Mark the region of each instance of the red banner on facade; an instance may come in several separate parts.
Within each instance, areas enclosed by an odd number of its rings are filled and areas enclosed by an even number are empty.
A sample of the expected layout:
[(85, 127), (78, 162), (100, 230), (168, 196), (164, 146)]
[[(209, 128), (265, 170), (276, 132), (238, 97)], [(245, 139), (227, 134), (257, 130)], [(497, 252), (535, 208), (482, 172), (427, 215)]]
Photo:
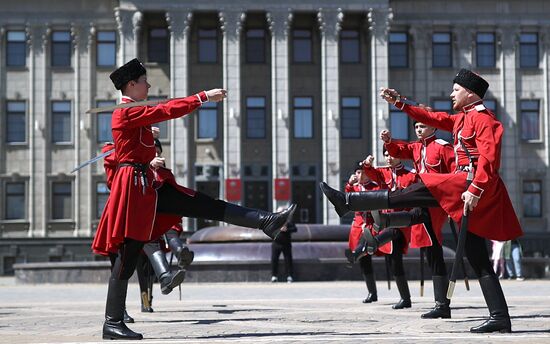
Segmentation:
[(226, 189), (225, 191), (226, 195), (226, 199), (227, 201), (236, 202), (241, 201), (241, 180), (239, 179), (226, 179)]
[(274, 180), (275, 193), (274, 191), (275, 196), (275, 200), (282, 201), (286, 201), (290, 200), (290, 179), (288, 178), (278, 178)]

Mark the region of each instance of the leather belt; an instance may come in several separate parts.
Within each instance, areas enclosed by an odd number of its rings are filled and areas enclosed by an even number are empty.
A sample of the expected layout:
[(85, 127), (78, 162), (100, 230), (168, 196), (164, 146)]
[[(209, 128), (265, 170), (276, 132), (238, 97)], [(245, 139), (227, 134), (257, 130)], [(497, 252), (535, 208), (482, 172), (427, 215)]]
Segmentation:
[(137, 186), (138, 184), (138, 179), (140, 179), (142, 187), (142, 193), (145, 194), (146, 192), (146, 187), (148, 186), (147, 177), (147, 171), (148, 165), (146, 164), (137, 163), (129, 162), (121, 162), (123, 163), (119, 163), (117, 168), (131, 166), (129, 167), (133, 167), (134, 177), (134, 185)]

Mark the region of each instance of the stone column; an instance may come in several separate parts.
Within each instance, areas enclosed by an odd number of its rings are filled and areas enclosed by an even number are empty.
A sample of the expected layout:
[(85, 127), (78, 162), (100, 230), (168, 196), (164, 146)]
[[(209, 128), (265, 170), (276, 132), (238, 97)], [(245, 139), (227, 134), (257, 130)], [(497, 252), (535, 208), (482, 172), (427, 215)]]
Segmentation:
[[(550, 26), (542, 26), (539, 32), (541, 45), (540, 52), (542, 59), (544, 100), (543, 101), (544, 107), (541, 113), (543, 128), (543, 139), (545, 152), (544, 159), (546, 166), (550, 166), (550, 92)], [(547, 178), (547, 182), (550, 182), (550, 174)], [(542, 204), (548, 204), (547, 202)]]
[(48, 217), (48, 187), (49, 183), (46, 170), (46, 157), (49, 144), (46, 140), (45, 132), (46, 128), (49, 100), (47, 92), (48, 60), (47, 56), (51, 30), (49, 24), (39, 23), (33, 23), (27, 28), (29, 52), (29, 85), (30, 94), (29, 105), (29, 137), (30, 165), (29, 200), (29, 217), (30, 223), (28, 237), (45, 237)]
[(386, 101), (378, 96), (378, 89), (383, 86), (389, 86), (388, 52), (388, 47), (387, 40), (390, 23), (393, 17), (392, 8), (376, 9), (371, 8), (368, 13), (369, 33), (370, 31), (369, 39), (371, 67), (370, 75), (371, 79), (371, 125), (372, 131), (371, 135), (372, 139), (371, 144), (373, 154), (378, 156), (378, 161), (382, 161), (381, 142), (378, 137), (377, 133), (384, 128), (389, 128), (389, 107)]
[[(88, 109), (94, 107), (94, 101), (95, 97), (93, 93), (95, 82), (94, 76), (96, 71), (93, 51), (96, 43), (96, 29), (94, 23), (90, 23), (86, 28), (86, 34), (87, 38), (86, 45), (86, 53), (83, 57), (83, 65), (82, 67), (85, 72), (84, 80), (82, 80), (83, 87), (82, 94), (82, 100), (80, 108), (83, 113)], [(92, 223), (95, 219), (94, 206), (95, 192), (96, 190), (93, 178), (93, 168), (87, 168), (85, 172), (86, 198), (86, 203), (88, 206), (88, 216), (85, 228), (82, 228), (81, 234), (88, 237), (92, 235)], [(81, 120), (80, 128), (84, 131), (86, 137), (82, 142), (86, 147), (81, 150), (84, 154), (83, 159), (92, 156), (96, 153), (95, 148), (95, 144), (92, 139), (92, 126), (94, 122), (92, 116), (84, 116)]]
[(138, 57), (139, 36), (142, 20), (142, 12), (134, 10), (123, 9), (118, 6), (115, 10), (115, 16), (117, 23), (117, 27), (119, 34), (119, 39), (118, 64), (121, 65), (129, 60)]
[[(184, 11), (172, 10), (166, 13), (166, 18), (169, 25), (170, 35), (170, 97), (183, 97), (189, 95), (188, 80), (188, 47), (190, 24), (192, 19), (193, 13), (189, 11)], [(173, 120), (171, 124), (171, 141), (170, 141), (172, 156), (170, 160), (170, 166), (173, 170), (175, 176), (178, 183), (186, 186), (191, 185), (190, 177), (191, 175), (190, 170), (192, 166), (189, 162), (189, 149), (190, 139), (189, 130), (191, 121), (189, 116), (185, 116), (180, 119)], [(184, 229), (189, 228), (189, 218), (183, 217), (182, 224)]]
[[(74, 166), (78, 166), (80, 163), (80, 159), (79, 155), (80, 151), (80, 134), (81, 130), (80, 125), (80, 118), (82, 113), (79, 108), (81, 103), (80, 84), (80, 74), (81, 70), (80, 59), (82, 48), (86, 46), (85, 42), (82, 42), (82, 37), (87, 38), (87, 35), (81, 35), (82, 27), (73, 23), (71, 25), (71, 32), (73, 53), (74, 83), (74, 97), (72, 107), (73, 127), (74, 135), (73, 139), (74, 145)], [(82, 179), (79, 172), (75, 174), (73, 185), (74, 194), (73, 203), (73, 216), (75, 225), (73, 233), (73, 236), (77, 237), (81, 224), (81, 185)]]
[[(338, 35), (341, 28), (341, 24), (343, 17), (342, 9), (332, 10), (328, 10), (320, 9), (317, 15), (321, 36), (321, 79), (322, 87), (321, 91), (322, 113), (322, 180), (327, 182), (330, 185), (336, 186), (340, 185), (340, 145), (339, 124), (340, 112), (339, 99), (340, 95), (339, 88), (339, 52)], [(326, 197), (322, 197), (323, 201), (323, 224), (340, 224), (340, 218), (334, 210), (332, 205)]]
[(241, 103), (240, 70), (241, 65), (240, 56), (240, 35), (245, 15), (244, 11), (225, 9), (218, 13), (223, 34), (223, 56), (222, 60), (223, 64), (223, 86), (228, 92), (228, 97), (223, 103), (223, 179), (220, 186), (225, 190), (225, 183), (227, 179), (240, 179), (241, 173)]
[(516, 71), (516, 51), (518, 47), (518, 36), (520, 31), (519, 27), (510, 26), (502, 27), (497, 30), (497, 42), (500, 46), (500, 78), (501, 90), (500, 94), (492, 93), (500, 99), (502, 106), (502, 111), (497, 111), (499, 117), (504, 127), (506, 133), (502, 139), (501, 159), (502, 163), (501, 173), (510, 195), (516, 195), (516, 197), (512, 197), (512, 201), (517, 208), (521, 193), (518, 187), (520, 183), (519, 177), (518, 163), (520, 156), (518, 150), (519, 134), (518, 118)]
[(457, 52), (455, 59), (455, 65), (461, 68), (471, 68), (473, 61), (473, 57), (475, 42), (475, 37), (473, 29), (470, 27), (458, 27), (453, 30), (453, 35), (455, 38), (456, 47), (455, 51)]
[[(267, 14), (267, 18), (271, 35), (271, 64), (272, 112), (271, 116), (272, 120), (272, 174), (274, 195), (276, 190), (275, 179), (285, 179), (290, 182), (290, 156), (289, 145), (290, 135), (289, 130), (290, 126), (289, 121), (289, 50), (288, 48), (289, 40), (288, 36), (293, 13), (289, 10), (285, 11), (277, 10), (268, 10)], [(273, 209), (285, 205), (286, 201), (277, 201), (273, 196)]]
[(431, 61), (432, 61), (430, 44), (432, 43), (431, 31), (424, 27), (415, 25), (408, 30), (412, 41), (409, 50), (413, 56), (411, 60), (413, 65), (410, 68), (413, 73), (413, 92), (412, 97), (417, 101), (426, 104), (429, 102), (429, 90), (431, 83)]

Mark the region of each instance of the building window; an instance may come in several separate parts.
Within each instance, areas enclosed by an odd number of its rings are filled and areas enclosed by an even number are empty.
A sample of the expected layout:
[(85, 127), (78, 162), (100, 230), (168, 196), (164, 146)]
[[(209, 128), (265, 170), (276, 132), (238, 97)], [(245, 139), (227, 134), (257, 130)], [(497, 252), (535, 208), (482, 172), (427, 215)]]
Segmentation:
[(4, 212), (6, 220), (16, 220), (25, 219), (26, 215), (25, 214), (26, 205), (25, 207), (25, 182), (7, 182), (5, 185), (6, 189), (5, 196), (5, 205)]
[(476, 62), (478, 67), (489, 67), (491, 68), (496, 66), (495, 36), (494, 33), (477, 33), (476, 40)]
[[(97, 121), (97, 143), (113, 142), (111, 123), (112, 115), (112, 111), (110, 112), (101, 112), (96, 115)], [(115, 105), (115, 101), (98, 101), (97, 104), (98, 107), (104, 107), (111, 106)]]
[(249, 97), (246, 99), (247, 129), (247, 138), (256, 139), (261, 139), (265, 138), (266, 134), (266, 116), (265, 97)]
[(408, 38), (407, 33), (403, 32), (394, 32), (389, 34), (389, 67), (402, 68), (408, 67)]
[(530, 181), (523, 181), (523, 213), (524, 217), (542, 217), (542, 192), (541, 181), (532, 180)]
[(99, 31), (97, 34), (97, 47), (96, 64), (101, 67), (108, 66), (116, 66), (116, 35), (115, 31)]
[(407, 115), (393, 105), (390, 105), (389, 115), (390, 119), (390, 131), (393, 138), (403, 140), (409, 140), (409, 120)]
[(169, 61), (168, 55), (169, 51), (169, 36), (167, 28), (151, 28), (148, 32), (148, 51), (147, 49), (148, 57), (148, 62), (164, 63), (168, 63)]
[(434, 33), (432, 36), (432, 65), (434, 68), (443, 67), (452, 67), (452, 56), (451, 33)]
[(71, 219), (71, 207), (72, 197), (71, 182), (53, 182), (52, 185), (52, 219), (54, 220)]
[(6, 57), (6, 65), (8, 66), (21, 67), (26, 65), (26, 35), (24, 31), (7, 31)]
[(340, 34), (340, 59), (342, 63), (360, 63), (360, 47), (359, 30), (342, 30)]
[(24, 143), (26, 140), (26, 105), (24, 101), (7, 101), (6, 106), (7, 113), (6, 120), (6, 142), (11, 143)]
[(245, 54), (246, 62), (249, 63), (265, 63), (265, 46), (266, 48), (265, 39), (265, 29), (248, 29), (246, 32)]
[(69, 31), (54, 31), (52, 34), (51, 66), (71, 66), (71, 35)]
[(294, 138), (313, 138), (313, 106), (311, 97), (294, 97)]
[(217, 117), (217, 103), (211, 102), (203, 103), (203, 104), (199, 110), (198, 119), (198, 131), (197, 129), (199, 139), (217, 139), (217, 130), (218, 124)]
[(217, 29), (198, 29), (198, 63), (217, 63)]
[(298, 63), (308, 63), (312, 62), (312, 34), (310, 30), (302, 30), (295, 29), (293, 32), (293, 62)]
[[(452, 101), (450, 100), (435, 100), (432, 107), (434, 111), (440, 111), (450, 113), (452, 113)], [(441, 139), (448, 141), (449, 143), (453, 143), (453, 137), (451, 132), (445, 131), (438, 129), (436, 132), (436, 136)]]
[(537, 68), (539, 64), (538, 49), (538, 33), (520, 33), (520, 68)]
[(53, 143), (66, 143), (71, 142), (71, 105), (70, 101), (53, 101), (52, 104), (52, 130), (51, 134)]
[(102, 182), (98, 182), (96, 185), (96, 217), (97, 219), (101, 218), (101, 216), (108, 198), (110, 193), (106, 183)]
[(361, 101), (360, 97), (342, 97), (341, 118), (341, 134), (342, 138), (349, 139), (354, 139), (361, 138)]
[(540, 123), (539, 104), (539, 100), (521, 100), (520, 104), (521, 118), (521, 136), (523, 140), (528, 141), (536, 141), (540, 140)]

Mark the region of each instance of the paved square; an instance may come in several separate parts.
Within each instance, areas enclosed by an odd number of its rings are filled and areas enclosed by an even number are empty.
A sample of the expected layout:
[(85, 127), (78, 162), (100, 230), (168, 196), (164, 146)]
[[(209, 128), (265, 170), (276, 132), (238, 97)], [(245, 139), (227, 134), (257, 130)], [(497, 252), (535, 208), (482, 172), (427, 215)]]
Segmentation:
[[(419, 315), (433, 306), (432, 281), (426, 281), (425, 297), (419, 297), (419, 281), (410, 282), (413, 308), (394, 311), (391, 307), (399, 298), (394, 282), (391, 290), (387, 290), (386, 282), (378, 282), (379, 301), (372, 304), (360, 303), (367, 293), (364, 283), (360, 282), (246, 283), (182, 284), (182, 302), (176, 290), (164, 297), (155, 284), (153, 306), (155, 313), (140, 313), (138, 284), (130, 284), (127, 302), (128, 311), (137, 321), (130, 328), (144, 334), (146, 343), (186, 342), (191, 343), (355, 343), (367, 341), (394, 343), (416, 343), (513, 342), (550, 343), (550, 281), (545, 280), (504, 281), (502, 285), (509, 304), (513, 329), (513, 334), (476, 335), (468, 332), (469, 327), (479, 324), (488, 315), (477, 280), (471, 283), (472, 290), (467, 293), (461, 280), (457, 286), (452, 303), (452, 320), (422, 320)], [(102, 342), (101, 330), (107, 284), (16, 285), (12, 278), (0, 278), (0, 343), (87, 343)]]

